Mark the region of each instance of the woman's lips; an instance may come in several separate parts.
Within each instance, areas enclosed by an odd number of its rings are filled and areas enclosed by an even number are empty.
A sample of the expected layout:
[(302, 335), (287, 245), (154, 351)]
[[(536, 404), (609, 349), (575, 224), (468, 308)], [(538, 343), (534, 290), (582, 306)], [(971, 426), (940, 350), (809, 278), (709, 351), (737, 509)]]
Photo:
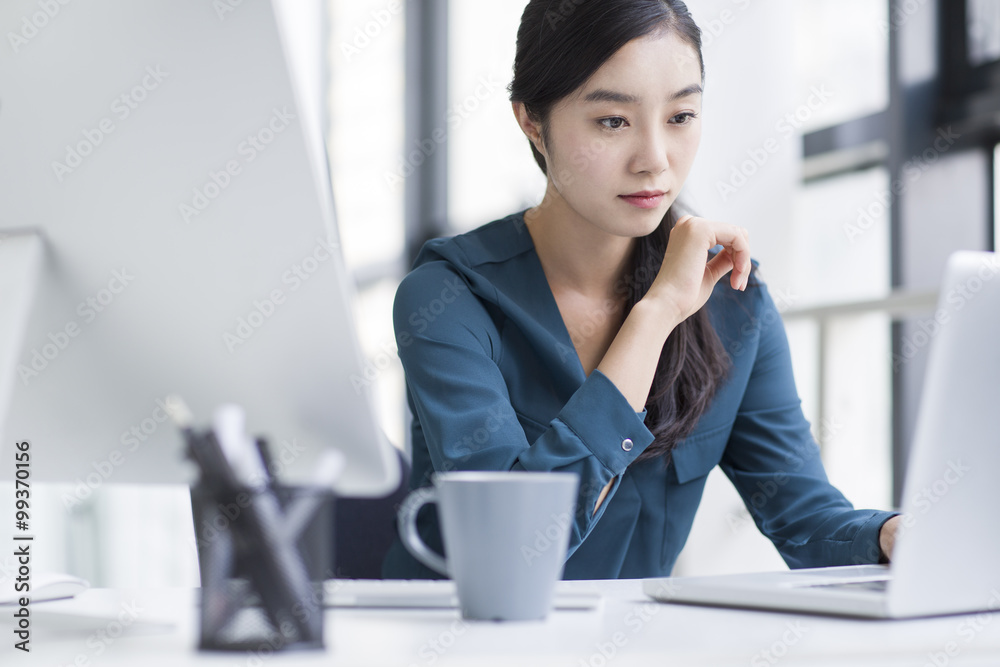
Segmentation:
[(666, 193), (659, 191), (643, 191), (625, 195), (619, 195), (620, 198), (634, 206), (641, 209), (650, 209), (658, 207), (662, 202)]

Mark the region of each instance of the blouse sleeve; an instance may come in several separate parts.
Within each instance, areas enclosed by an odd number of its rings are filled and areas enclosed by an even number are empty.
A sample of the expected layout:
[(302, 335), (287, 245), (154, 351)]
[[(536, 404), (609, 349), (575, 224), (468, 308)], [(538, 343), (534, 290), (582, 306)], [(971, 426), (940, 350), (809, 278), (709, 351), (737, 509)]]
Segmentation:
[[(760, 285), (761, 300), (750, 323), (754, 335), (758, 337), (756, 356), (731, 435), (720, 465), (739, 493), (759, 529), (773, 542), (788, 565), (793, 568), (875, 563), (880, 561), (879, 528), (895, 513), (871, 510), (857, 510), (828, 480), (820, 458), (820, 453), (802, 411), (794, 382), (788, 344), (781, 318), (766, 288)], [(740, 350), (749, 354), (749, 346)]]
[[(403, 280), (396, 294), (393, 315), (399, 353), (405, 373), (408, 396), (435, 471), (482, 470), (569, 471), (579, 475), (580, 485), (567, 558), (581, 544), (603, 513), (628, 465), (654, 440), (643, 421), (644, 413), (636, 413), (615, 385), (599, 371), (592, 372), (539, 437), (529, 442), (511, 403), (507, 385), (498, 365), (502, 352), (499, 333), (483, 301), (472, 292), (459, 274), (446, 262), (434, 262), (420, 266)], [(615, 482), (596, 515), (593, 510), (602, 489), (614, 478)], [(544, 373), (544, 369), (523, 369), (527, 372)]]

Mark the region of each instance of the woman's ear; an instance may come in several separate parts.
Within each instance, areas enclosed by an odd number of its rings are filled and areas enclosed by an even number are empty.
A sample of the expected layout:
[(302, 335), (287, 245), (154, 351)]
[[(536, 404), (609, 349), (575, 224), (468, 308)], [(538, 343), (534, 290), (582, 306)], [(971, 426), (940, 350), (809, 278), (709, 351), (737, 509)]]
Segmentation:
[(541, 126), (539, 122), (531, 118), (523, 102), (512, 102), (512, 108), (516, 119), (522, 131), (540, 153), (548, 159), (541, 136)]

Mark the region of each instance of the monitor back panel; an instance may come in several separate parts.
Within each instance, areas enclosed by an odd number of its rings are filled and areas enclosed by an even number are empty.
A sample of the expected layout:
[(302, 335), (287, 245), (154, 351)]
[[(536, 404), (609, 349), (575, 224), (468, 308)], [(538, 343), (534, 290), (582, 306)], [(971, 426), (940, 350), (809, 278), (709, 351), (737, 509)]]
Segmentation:
[(395, 459), (376, 427), (351, 316), (351, 294), (326, 197), (315, 175), (270, 2), (246, 0), (220, 15), (216, 4), (197, 0), (146, 0), (134, 3), (96, 0), (84, 4), (14, 0), (0, 4), (0, 82), (0, 235), (38, 229), (45, 237), (45, 256), (4, 419), (1, 414), (3, 459), (15, 438), (32, 440), (36, 478), (65, 481), (171, 482), (189, 478), (179, 439), (160, 406), (169, 393), (181, 395), (203, 421), (220, 402), (238, 402), (247, 408), (249, 429), (270, 438), (285, 475), (307, 478), (324, 446), (338, 446), (349, 455), (341, 489), (347, 493), (381, 493), (394, 483)]

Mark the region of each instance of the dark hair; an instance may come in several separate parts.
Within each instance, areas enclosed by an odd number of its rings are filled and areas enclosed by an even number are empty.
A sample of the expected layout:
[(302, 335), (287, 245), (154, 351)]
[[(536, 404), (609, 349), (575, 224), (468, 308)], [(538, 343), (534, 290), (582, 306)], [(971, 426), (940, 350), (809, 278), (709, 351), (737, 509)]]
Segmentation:
[[(513, 79), (509, 87), (511, 101), (524, 103), (528, 116), (540, 123), (543, 143), (547, 136), (545, 125), (551, 110), (557, 102), (576, 90), (624, 45), (634, 39), (664, 31), (673, 31), (697, 52), (704, 80), (704, 65), (701, 52), (701, 32), (681, 0), (530, 0), (522, 15), (517, 40)], [(692, 431), (710, 403), (730, 367), (730, 359), (709, 320), (707, 310), (703, 308), (676, 327), (664, 344), (646, 404), (646, 424), (655, 439), (639, 459), (662, 456), (667, 461), (675, 445)], [(676, 201), (664, 216), (656, 230), (636, 242), (630, 275), (624, 277), (629, 288), (626, 304), (627, 312), (645, 295), (660, 269), (670, 232), (680, 217)], [(531, 144), (533, 155), (543, 172), (548, 174), (544, 156)]]

